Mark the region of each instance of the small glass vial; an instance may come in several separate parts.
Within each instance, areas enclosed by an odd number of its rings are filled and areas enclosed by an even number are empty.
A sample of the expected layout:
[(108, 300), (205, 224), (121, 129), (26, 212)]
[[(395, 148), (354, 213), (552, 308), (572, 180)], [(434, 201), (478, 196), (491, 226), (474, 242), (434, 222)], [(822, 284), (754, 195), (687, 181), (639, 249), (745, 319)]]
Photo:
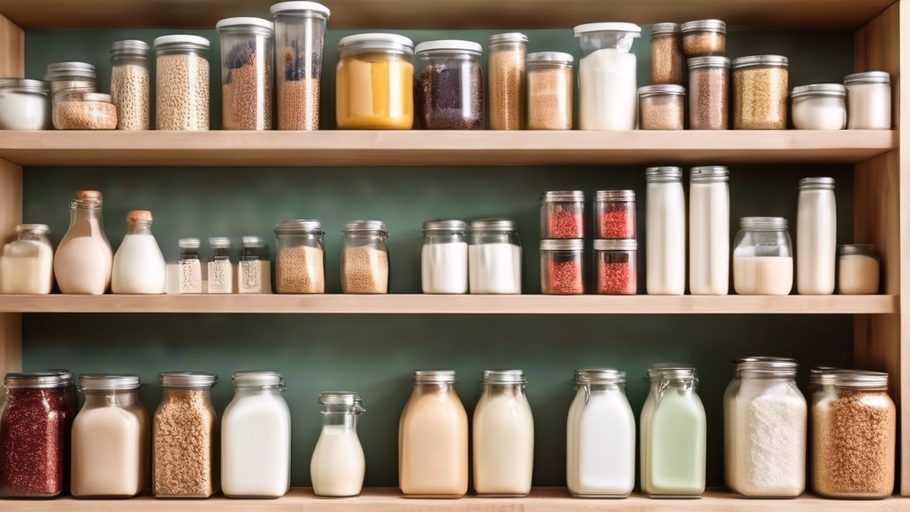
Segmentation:
[(659, 23), (651, 25), (651, 64), (650, 75), (652, 84), (666, 84), (683, 85), (685, 78), (685, 65), (681, 29), (678, 23)]
[(724, 21), (713, 19), (685, 22), (681, 26), (683, 51), (688, 58), (718, 55), (724, 54), (726, 47), (726, 25)]
[(640, 103), (640, 130), (683, 130), (685, 121), (685, 88), (678, 85), (653, 85), (638, 88)]
[(846, 244), (838, 246), (838, 293), (844, 295), (878, 294), (880, 287), (880, 274), (881, 260), (876, 254), (873, 244)]
[(526, 115), (525, 108), (525, 72), (528, 37), (520, 33), (503, 33), (493, 35), (489, 38), (488, 45), (489, 121), (489, 129), (494, 130), (520, 130), (524, 128)]
[(148, 57), (150, 46), (145, 42), (138, 40), (123, 40), (112, 42), (109, 50), (112, 68), (111, 81), (111, 98), (118, 111), (117, 129), (134, 131), (141, 130), (148, 130), (150, 126), (150, 79)]
[(242, 248), (237, 271), (238, 293), (243, 294), (271, 294), (271, 273), (269, 252), (261, 237), (255, 236), (243, 236), (242, 241)]
[(106, 293), (111, 280), (113, 254), (104, 230), (102, 216), (102, 206), (103, 200), (101, 192), (92, 190), (76, 191), (70, 206), (70, 223), (68, 231), (57, 247), (54, 257), (54, 272), (56, 281), (62, 294), (76, 294), (99, 295)]
[(733, 260), (734, 290), (741, 295), (788, 295), (793, 288), (793, 251), (787, 227), (787, 220), (779, 217), (745, 217), (740, 219), (741, 230), (737, 234), (734, 241)]
[(468, 246), (466, 238), (467, 224), (459, 220), (439, 220), (423, 222), (424, 242), (421, 255), (422, 291), (426, 294), (464, 294), (468, 292)]
[(343, 231), (344, 237), (341, 264), (342, 293), (363, 294), (383, 294), (388, 293), (389, 270), (389, 255), (387, 243), (389, 231), (385, 223), (377, 220), (355, 220), (346, 223)]
[(200, 247), (200, 240), (196, 238), (178, 239), (179, 255), (177, 262), (179, 276), (178, 281), (177, 294), (198, 294), (203, 293), (202, 280), (202, 269), (199, 251)]
[(715, 56), (708, 56), (688, 59), (689, 77), (689, 130), (729, 130), (729, 85), (730, 61), (727, 57)]
[(415, 115), (421, 129), (432, 130), (475, 130), (484, 128), (484, 103), (483, 76), (480, 63), (482, 48), (479, 43), (459, 40), (424, 41), (415, 47), (416, 65), (419, 70), (416, 77), (415, 98)]
[(788, 58), (777, 55), (759, 55), (739, 58), (732, 60), (734, 100), (733, 110), (734, 114), (734, 130), (782, 130), (787, 128)]
[(44, 80), (49, 83), (51, 100), (57, 92), (69, 90), (77, 90), (83, 92), (93, 93), (98, 91), (97, 78), (95, 67), (91, 64), (80, 62), (58, 62), (48, 64)]
[(595, 262), (595, 293), (602, 295), (637, 295), (637, 241), (633, 239), (596, 239), (593, 243)]
[(325, 292), (325, 280), (324, 263), (325, 259), (324, 242), (324, 232), (319, 221), (312, 219), (281, 220), (275, 228), (277, 250), (276, 263), (276, 293), (295, 294), (317, 294)]
[(595, 194), (594, 206), (595, 212), (595, 239), (636, 239), (636, 198), (634, 190), (598, 190)]
[(274, 53), (273, 22), (259, 18), (247, 17), (222, 19), (215, 25), (221, 37), (222, 112), (222, 130), (270, 130), (272, 126), (273, 69)]
[(7, 294), (50, 294), (54, 280), (53, 265), (53, 248), (47, 236), (50, 232), (49, 226), (42, 224), (21, 224), (16, 227), (16, 236), (14, 240), (4, 245), (0, 257), (0, 293)]
[(322, 410), (323, 426), (311, 459), (310, 472), (314, 494), (321, 497), (353, 497), (361, 494), (365, 473), (365, 461), (364, 452), (357, 433), (357, 423), (359, 416), (365, 412), (359, 394), (355, 392), (341, 391), (319, 393), (318, 401)]
[(471, 294), (521, 294), (521, 272), (522, 250), (516, 226), (513, 221), (502, 219), (483, 219), (471, 222), (469, 249), (469, 288)]
[(233, 269), (230, 256), (231, 239), (224, 237), (214, 237), (208, 239), (212, 252), (212, 257), (207, 266), (207, 274), (208, 280), (207, 289), (207, 293), (214, 294), (228, 294), (233, 293), (234, 289), (233, 282)]
[(32, 131), (52, 129), (52, 109), (49, 94), (48, 84), (42, 81), (16, 78), (0, 78), (0, 130), (27, 130)]
[(209, 102), (210, 80), (210, 68), (208, 60), (210, 41), (205, 38), (193, 35), (169, 35), (156, 38), (154, 44), (156, 55), (156, 130), (196, 131), (209, 131), (210, 106)]
[(794, 88), (791, 94), (792, 102), (792, 116), (793, 124), (796, 129), (833, 131), (845, 129), (847, 121), (846, 102), (846, 91), (843, 85), (837, 84), (812, 84)]
[(555, 52), (528, 53), (526, 62), (527, 98), (527, 130), (571, 130), (573, 126), (573, 67), (574, 57), (567, 53)]
[(541, 293), (552, 295), (579, 295), (585, 293), (584, 278), (584, 239), (545, 239), (540, 241), (541, 273)]
[(584, 205), (585, 201), (584, 192), (579, 190), (566, 190), (564, 191), (548, 191), (543, 193), (541, 197), (541, 239), (584, 239)]
[(844, 82), (847, 92), (848, 120), (847, 129), (876, 129), (887, 130), (892, 128), (892, 95), (890, 73), (882, 71), (871, 71), (852, 74), (844, 78)]

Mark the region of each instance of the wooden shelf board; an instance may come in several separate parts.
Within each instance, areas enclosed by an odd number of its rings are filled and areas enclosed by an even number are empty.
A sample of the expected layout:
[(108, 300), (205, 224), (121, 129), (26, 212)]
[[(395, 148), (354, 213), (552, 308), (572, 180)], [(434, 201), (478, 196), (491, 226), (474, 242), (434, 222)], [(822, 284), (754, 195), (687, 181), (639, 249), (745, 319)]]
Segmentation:
[(330, 294), (324, 295), (112, 295), (92, 296), (56, 295), (0, 295), (0, 312), (44, 313), (310, 313), (375, 314), (740, 314), (892, 314), (899, 310), (899, 297), (885, 295), (863, 296), (703, 296), (638, 296), (454, 295), (423, 295), (419, 294), (359, 295)]
[(655, 164), (664, 163), (697, 164), (837, 163), (853, 165), (898, 148), (897, 131), (642, 131), (618, 132), (566, 131), (558, 132), (526, 131), (415, 131), (375, 131), (259, 132), (215, 131), (203, 132), (51, 131), (37, 132), (5, 131), (0, 139), (0, 158), (24, 166), (60, 165), (65, 166), (209, 166), (220, 165), (243, 166), (514, 166)]

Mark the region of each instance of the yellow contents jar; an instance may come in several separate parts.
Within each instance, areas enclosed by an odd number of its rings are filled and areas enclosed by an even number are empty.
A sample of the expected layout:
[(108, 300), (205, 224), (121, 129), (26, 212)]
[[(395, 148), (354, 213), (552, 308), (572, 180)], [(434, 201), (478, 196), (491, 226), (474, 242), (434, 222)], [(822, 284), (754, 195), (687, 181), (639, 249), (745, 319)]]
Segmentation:
[(414, 117), (413, 94), (413, 42), (408, 38), (397, 34), (367, 33), (348, 36), (341, 39), (338, 46), (339, 60), (336, 70), (336, 127), (343, 129), (412, 129)]

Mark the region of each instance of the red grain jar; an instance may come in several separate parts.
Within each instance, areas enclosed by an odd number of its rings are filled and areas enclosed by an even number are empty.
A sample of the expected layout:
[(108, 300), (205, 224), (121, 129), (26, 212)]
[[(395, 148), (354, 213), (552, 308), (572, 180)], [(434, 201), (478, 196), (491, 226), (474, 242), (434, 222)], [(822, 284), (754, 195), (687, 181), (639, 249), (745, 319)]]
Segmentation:
[(583, 263), (584, 259), (584, 240), (576, 239), (546, 239), (540, 241), (541, 267), (541, 289), (543, 294), (564, 295), (585, 294)]
[(595, 293), (605, 295), (635, 295), (637, 291), (637, 241), (633, 239), (611, 240), (598, 239), (593, 242), (595, 258)]
[(600, 190), (595, 193), (595, 239), (636, 239), (636, 213), (635, 192), (631, 190)]
[(541, 198), (541, 239), (584, 239), (584, 191), (546, 191)]

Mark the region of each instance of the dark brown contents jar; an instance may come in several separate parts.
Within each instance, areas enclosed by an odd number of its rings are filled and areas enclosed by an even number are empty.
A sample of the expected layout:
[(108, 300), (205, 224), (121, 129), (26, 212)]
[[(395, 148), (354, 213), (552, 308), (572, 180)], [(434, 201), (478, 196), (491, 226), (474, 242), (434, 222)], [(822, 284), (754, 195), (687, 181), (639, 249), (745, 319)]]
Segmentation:
[(727, 57), (711, 56), (688, 59), (689, 77), (689, 128), (693, 130), (724, 130), (729, 129), (729, 84), (730, 61)]

